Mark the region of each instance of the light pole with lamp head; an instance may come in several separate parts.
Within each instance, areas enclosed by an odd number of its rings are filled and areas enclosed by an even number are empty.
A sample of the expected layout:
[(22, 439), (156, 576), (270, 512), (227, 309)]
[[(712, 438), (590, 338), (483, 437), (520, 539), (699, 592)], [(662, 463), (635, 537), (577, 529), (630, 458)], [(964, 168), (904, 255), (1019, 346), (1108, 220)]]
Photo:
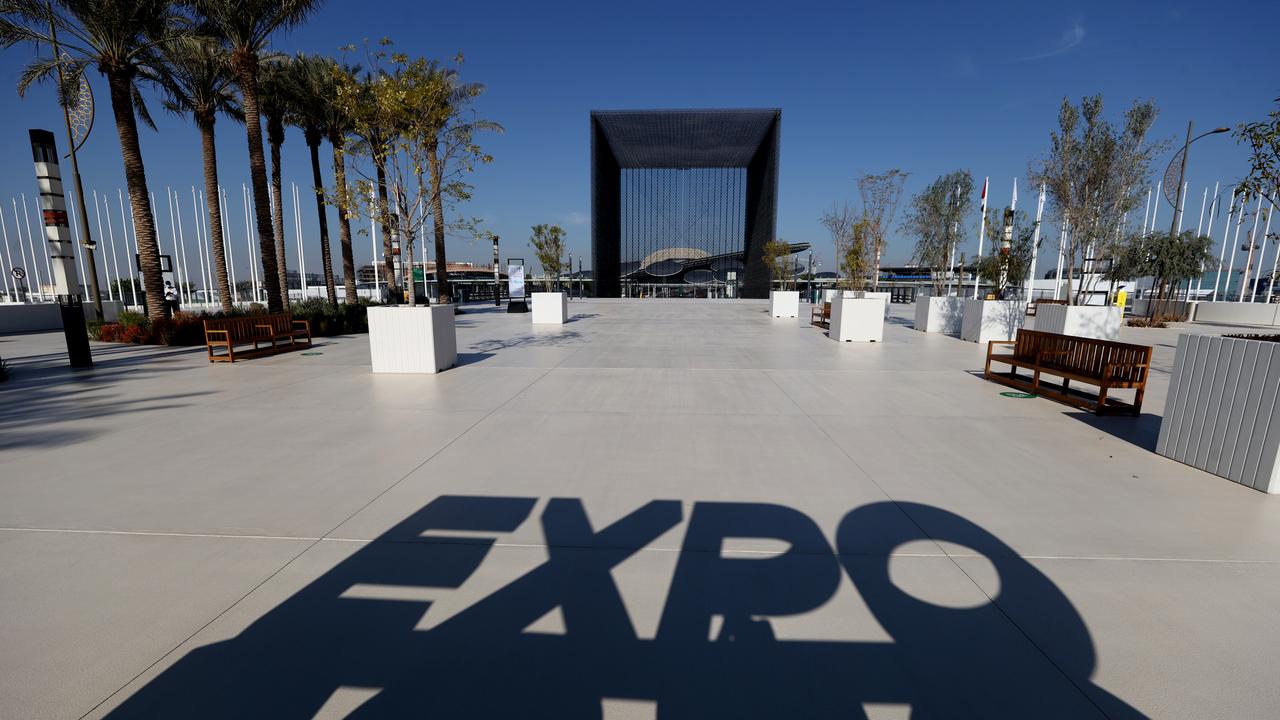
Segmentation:
[[(1179, 220), (1183, 210), (1184, 196), (1184, 184), (1190, 145), (1201, 138), (1211, 135), (1229, 132), (1231, 128), (1225, 127), (1219, 127), (1192, 138), (1193, 126), (1193, 121), (1189, 121), (1186, 138), (1184, 145), (1179, 154), (1172, 158), (1166, 169), (1165, 177), (1168, 181), (1172, 169), (1173, 163), (1178, 160), (1180, 154), (1180, 169), (1176, 189), (1176, 199), (1172, 202), (1174, 210), (1170, 228), (1170, 239), (1174, 237), (1177, 232)], [(1168, 183), (1165, 182), (1166, 199), (1169, 199), (1167, 193)]]

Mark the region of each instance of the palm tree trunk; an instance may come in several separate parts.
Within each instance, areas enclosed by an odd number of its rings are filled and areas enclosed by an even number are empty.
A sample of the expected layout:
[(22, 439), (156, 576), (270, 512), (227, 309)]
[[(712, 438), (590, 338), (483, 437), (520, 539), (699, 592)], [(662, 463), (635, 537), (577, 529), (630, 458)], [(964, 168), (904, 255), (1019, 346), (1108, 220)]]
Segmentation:
[[(284, 224), (282, 206), (281, 149), (284, 139), (284, 126), (281, 116), (272, 116), (268, 121), (268, 142), (270, 149), (271, 161), (272, 213), (276, 250), (276, 254), (279, 271), (278, 279), (276, 284), (284, 306), (289, 307), (289, 291), (287, 275), (286, 245), (284, 239)], [(298, 272), (302, 272), (301, 261)]]
[(226, 312), (231, 312), (233, 308), (225, 256), (216, 155), (216, 144), (213, 119), (196, 119), (201, 136), (203, 166), (214, 270), (222, 309)]
[(307, 132), (306, 140), (309, 148), (313, 178), (313, 193), (315, 198), (317, 210), (323, 276), (325, 281), (327, 299), (330, 304), (336, 305), (337, 301), (336, 290), (332, 264), (323, 181), (320, 167), (319, 150), (322, 137), (318, 132)]
[(268, 311), (273, 312), (283, 312), (286, 300), (276, 291), (283, 273), (277, 261), (275, 236), (273, 232), (268, 201), (266, 166), (264, 154), (261, 121), (258, 105), (258, 58), (255, 53), (239, 51), (233, 54), (233, 65), (241, 91), (241, 98), (246, 130), (251, 178), (254, 195), (255, 215), (263, 268), (263, 277), (268, 287)]
[(126, 181), (131, 204), (138, 252), (140, 257), (148, 318), (154, 321), (168, 317), (168, 305), (163, 302), (164, 292), (159, 250), (152, 214), (133, 105), (132, 76), (116, 70), (107, 74), (112, 107), (120, 143)]
[(333, 165), (338, 202), (339, 230), (342, 259), (345, 297), (347, 303), (355, 303), (358, 299), (356, 287), (356, 276), (350, 227), (348, 190), (345, 172), (344, 137), (340, 134), (330, 134), (330, 140), (333, 150)]
[(442, 170), (438, 153), (438, 142), (433, 140), (428, 148), (428, 156), (431, 185), (431, 197), (434, 231), (435, 253), (435, 266), (439, 303), (451, 303), (451, 293), (448, 278), (442, 196)]
[(381, 159), (375, 150), (375, 164), (376, 168), (380, 223), (383, 234), (384, 269), (384, 279), (388, 289), (389, 299), (392, 304), (399, 304), (398, 284), (394, 269), (394, 260), (391, 230), (388, 213), (390, 205), (387, 187), (385, 167), (385, 160)]

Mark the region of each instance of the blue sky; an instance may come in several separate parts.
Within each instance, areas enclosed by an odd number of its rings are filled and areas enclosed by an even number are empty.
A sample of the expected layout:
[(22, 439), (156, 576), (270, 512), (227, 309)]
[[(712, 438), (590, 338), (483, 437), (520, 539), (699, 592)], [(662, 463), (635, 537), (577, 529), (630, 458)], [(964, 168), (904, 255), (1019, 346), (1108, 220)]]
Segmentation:
[[(818, 257), (829, 270), (833, 253), (817, 218), (836, 201), (856, 198), (855, 177), (896, 167), (910, 172), (909, 193), (956, 167), (991, 177), (993, 202), (1006, 203), (1014, 177), (1020, 178), (1020, 206), (1034, 212), (1034, 194), (1025, 181), (1027, 163), (1045, 151), (1061, 98), (1102, 92), (1114, 117), (1135, 98), (1155, 98), (1161, 109), (1155, 135), (1181, 139), (1189, 119), (1201, 130), (1263, 117), (1280, 94), (1275, 37), (1280, 5), (1225, 6), (1208, 3), (808, 3), (804, 2), (474, 3), (361, 2), (330, 0), (307, 25), (275, 39), (276, 50), (336, 53), (340, 46), (389, 35), (407, 53), (442, 58), (465, 52), (464, 76), (489, 87), (478, 107), (507, 131), (483, 142), (496, 161), (474, 175), (475, 197), (462, 212), (482, 218), (503, 237), (503, 256), (528, 256), (529, 226), (545, 222), (564, 225), (574, 257), (589, 257), (588, 111), (595, 109), (718, 107), (779, 107), (783, 110), (778, 235), (792, 242), (813, 241)], [(0, 97), (7, 97), (0, 120), (0, 200), (12, 235), (11, 197), (35, 191), (26, 128), (62, 130), (50, 88), (39, 88), (22, 101), (11, 89), (31, 50), (21, 46), (0, 54)], [(142, 140), (150, 185), (157, 194), (163, 243), (169, 243), (165, 185), (181, 190), (189, 223), (190, 187), (201, 183), (198, 137), (194, 126), (163, 114), (156, 105), (159, 133), (144, 129)], [(81, 157), (86, 186), (115, 196), (124, 181), (104, 84), (94, 77), (100, 107), (97, 126)], [(1246, 152), (1227, 136), (1198, 142), (1191, 157), (1189, 217), (1194, 224), (1203, 187), (1220, 180), (1226, 186), (1246, 172)], [(238, 272), (247, 272), (240, 184), (248, 182), (243, 128), (226, 121), (219, 128), (220, 173), (228, 192)], [(299, 131), (291, 130), (285, 149), (285, 184), (309, 182), (308, 155)], [(303, 222), (308, 271), (320, 269), (314, 205), (304, 194)], [(487, 262), (490, 249), (458, 238), (450, 241), (450, 259)], [(912, 242), (895, 232), (885, 260), (905, 262)], [(369, 237), (356, 238), (357, 263), (369, 261)], [(292, 238), (292, 208), (286, 207), (286, 238)], [(976, 211), (968, 243), (976, 251)], [(289, 244), (289, 265), (296, 268), (295, 245)]]

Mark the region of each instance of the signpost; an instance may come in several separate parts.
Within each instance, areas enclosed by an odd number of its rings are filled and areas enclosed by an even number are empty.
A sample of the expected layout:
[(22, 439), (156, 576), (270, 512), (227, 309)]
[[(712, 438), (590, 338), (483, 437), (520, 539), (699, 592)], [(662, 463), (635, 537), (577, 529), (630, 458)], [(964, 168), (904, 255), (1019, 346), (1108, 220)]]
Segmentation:
[(525, 271), (522, 258), (510, 258), (508, 262), (508, 278), (509, 300), (507, 313), (524, 313), (529, 312), (525, 291)]
[(54, 133), (46, 130), (30, 129), (29, 134), (39, 192), (39, 201), (57, 300), (60, 310), (70, 363), (73, 368), (89, 368), (92, 364), (82, 300), (67, 212)]

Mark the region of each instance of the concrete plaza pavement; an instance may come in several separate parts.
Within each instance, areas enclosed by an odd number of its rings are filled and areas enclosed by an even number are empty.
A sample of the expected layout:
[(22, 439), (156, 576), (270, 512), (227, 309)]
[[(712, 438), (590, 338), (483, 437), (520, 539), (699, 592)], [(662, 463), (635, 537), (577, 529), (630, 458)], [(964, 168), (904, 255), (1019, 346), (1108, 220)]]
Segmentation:
[(1178, 333), (1229, 330), (1203, 325), (1123, 331), (1157, 350), (1143, 418), (1098, 418), (1047, 400), (1010, 398), (979, 376), (985, 347), (910, 330), (909, 308), (894, 307), (881, 344), (836, 344), (805, 321), (771, 319), (760, 301), (572, 301), (566, 326), (531, 326), (527, 317), (474, 306), (458, 318), (459, 367), (435, 376), (373, 376), (365, 336), (320, 339), (313, 351), (214, 366), (196, 349), (94, 345), (96, 369), (77, 375), (61, 368), (61, 334), (0, 336), (0, 351), (15, 373), (0, 395), (0, 717), (718, 717), (1273, 717), (1280, 701), (1274, 670), (1280, 661), (1280, 508), (1275, 499), (1153, 454)]

